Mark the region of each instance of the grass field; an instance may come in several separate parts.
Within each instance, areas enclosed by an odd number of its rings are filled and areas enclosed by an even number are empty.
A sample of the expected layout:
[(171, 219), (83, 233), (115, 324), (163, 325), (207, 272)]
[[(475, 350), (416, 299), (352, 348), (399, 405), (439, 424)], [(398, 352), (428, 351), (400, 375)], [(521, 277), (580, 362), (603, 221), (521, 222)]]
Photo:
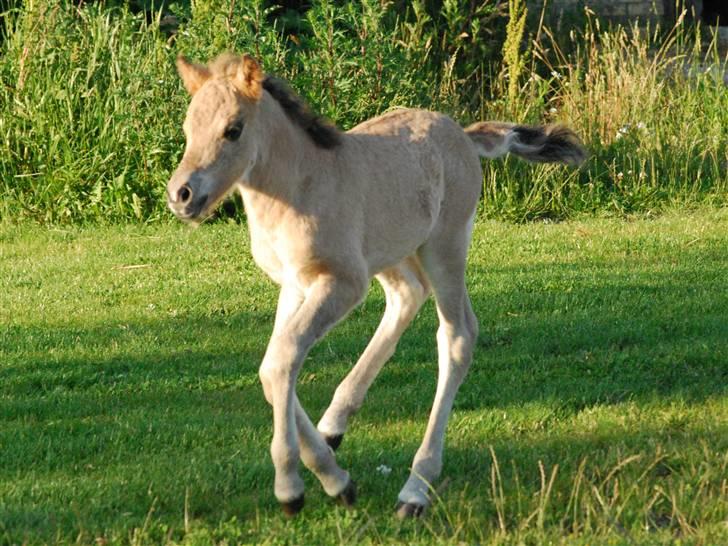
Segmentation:
[[(476, 226), (468, 277), (482, 332), (472, 370), (458, 397), (449, 432), (444, 471), (434, 507), (424, 520), (400, 523), (393, 516), (394, 503), (423, 430), (436, 379), (434, 309), (430, 302), (404, 337), (393, 360), (382, 372), (337, 455), (358, 482), (361, 499), (353, 512), (334, 506), (307, 472), (307, 505), (298, 519), (284, 520), (273, 497), (269, 449), (271, 415), (258, 383), (257, 370), (272, 324), (276, 290), (251, 263), (245, 226), (219, 223), (192, 230), (180, 225), (78, 228), (0, 227), (0, 543), (149, 544), (153, 543), (350, 544), (360, 543), (455, 544), (726, 544), (728, 535), (728, 210), (710, 210), (629, 221), (592, 219), (558, 224), (511, 225), (481, 220)], [(383, 310), (383, 294), (375, 286), (366, 302), (312, 352), (300, 377), (299, 394), (314, 420), (321, 415), (335, 386), (363, 349)], [(382, 464), (393, 469), (388, 475), (377, 470)]]

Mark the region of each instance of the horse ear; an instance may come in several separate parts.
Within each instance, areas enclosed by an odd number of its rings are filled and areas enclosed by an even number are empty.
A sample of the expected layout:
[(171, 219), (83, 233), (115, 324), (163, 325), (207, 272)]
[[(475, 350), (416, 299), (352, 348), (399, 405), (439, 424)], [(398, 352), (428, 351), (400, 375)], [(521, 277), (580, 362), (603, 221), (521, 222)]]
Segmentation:
[(253, 101), (257, 102), (260, 98), (262, 94), (262, 86), (264, 78), (264, 74), (260, 66), (256, 60), (248, 55), (243, 55), (238, 67), (237, 73), (234, 79), (235, 85), (243, 96)]
[(183, 56), (179, 56), (176, 61), (177, 69), (185, 87), (190, 95), (194, 95), (199, 89), (211, 76), (210, 70), (205, 66), (190, 62)]

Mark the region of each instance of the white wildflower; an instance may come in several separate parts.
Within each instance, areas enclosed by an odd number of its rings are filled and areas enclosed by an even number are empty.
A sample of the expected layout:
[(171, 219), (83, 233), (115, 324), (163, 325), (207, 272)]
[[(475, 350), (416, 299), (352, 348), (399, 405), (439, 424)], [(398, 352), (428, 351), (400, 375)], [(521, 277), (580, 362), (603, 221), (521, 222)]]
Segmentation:
[(392, 472), (392, 468), (387, 466), (383, 464), (380, 464), (376, 469), (376, 471), (384, 476), (388, 475)]
[(557, 79), (561, 78), (562, 76), (558, 71), (552, 70), (551, 72), (551, 76)]
[(626, 125), (622, 126), (618, 131), (615, 138), (618, 140), (629, 133), (630, 127), (629, 123)]

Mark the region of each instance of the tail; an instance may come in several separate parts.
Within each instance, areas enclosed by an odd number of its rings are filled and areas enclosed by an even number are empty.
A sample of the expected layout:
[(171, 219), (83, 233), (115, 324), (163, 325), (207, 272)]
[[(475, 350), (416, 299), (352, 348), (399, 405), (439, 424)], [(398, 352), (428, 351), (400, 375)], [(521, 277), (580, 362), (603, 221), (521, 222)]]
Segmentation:
[(587, 157), (587, 153), (579, 137), (570, 129), (561, 125), (533, 126), (527, 126), (498, 122), (478, 122), (466, 128), (465, 131), (475, 144), (478, 153), (481, 157), (492, 158), (502, 157), (507, 153), (512, 153), (524, 159), (534, 162), (558, 162), (574, 165), (578, 165), (584, 162)]

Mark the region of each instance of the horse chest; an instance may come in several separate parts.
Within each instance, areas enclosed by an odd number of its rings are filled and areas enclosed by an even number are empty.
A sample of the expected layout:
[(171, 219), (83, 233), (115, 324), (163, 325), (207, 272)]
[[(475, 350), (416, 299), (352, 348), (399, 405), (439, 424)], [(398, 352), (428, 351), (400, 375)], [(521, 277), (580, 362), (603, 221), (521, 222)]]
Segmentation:
[(257, 265), (276, 283), (282, 284), (286, 267), (285, 260), (280, 251), (280, 237), (277, 231), (277, 225), (282, 219), (285, 213), (280, 204), (257, 192), (242, 187), (241, 191), (248, 220), (248, 227), (250, 235), (252, 256)]
[(269, 242), (264, 238), (251, 236), (251, 250), (254, 261), (269, 277), (277, 283), (281, 284), (283, 277), (283, 266), (278, 256)]
[(249, 222), (249, 226), (251, 238), (251, 251), (255, 262), (268, 276), (278, 284), (283, 284), (297, 279), (298, 272), (308, 267), (315, 261), (315, 253), (312, 249), (310, 242), (303, 232), (298, 232), (297, 237), (292, 234), (290, 229), (265, 229), (253, 222)]

